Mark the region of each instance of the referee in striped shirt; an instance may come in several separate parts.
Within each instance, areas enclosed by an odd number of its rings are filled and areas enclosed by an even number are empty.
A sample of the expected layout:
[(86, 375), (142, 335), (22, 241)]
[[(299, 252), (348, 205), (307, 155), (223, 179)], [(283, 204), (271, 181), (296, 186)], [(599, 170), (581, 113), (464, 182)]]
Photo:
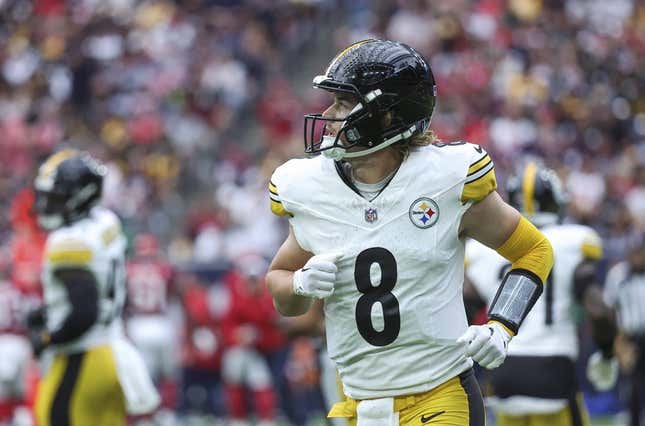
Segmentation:
[(610, 269), (607, 276), (604, 293), (604, 300), (606, 304), (614, 309), (620, 334), (633, 345), (636, 350), (636, 360), (631, 374), (631, 393), (629, 401), (630, 418), (630, 426), (645, 426), (645, 235), (643, 235), (638, 244), (631, 248), (627, 260), (617, 264)]

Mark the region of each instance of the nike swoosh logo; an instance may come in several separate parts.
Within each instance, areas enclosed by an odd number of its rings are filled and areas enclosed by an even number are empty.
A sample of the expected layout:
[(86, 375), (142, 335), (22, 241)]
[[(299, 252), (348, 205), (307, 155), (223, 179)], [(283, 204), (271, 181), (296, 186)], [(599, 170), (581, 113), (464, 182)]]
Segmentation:
[(441, 411), (436, 413), (435, 413), (428, 416), (422, 415), (420, 421), (421, 419), (421, 423), (426, 423), (444, 413), (445, 413), (445, 411)]
[(476, 145), (474, 149), (479, 153), (482, 153), (483, 151), (483, 150), (480, 145)]
[(302, 268), (301, 271), (304, 272), (310, 269), (311, 268)]

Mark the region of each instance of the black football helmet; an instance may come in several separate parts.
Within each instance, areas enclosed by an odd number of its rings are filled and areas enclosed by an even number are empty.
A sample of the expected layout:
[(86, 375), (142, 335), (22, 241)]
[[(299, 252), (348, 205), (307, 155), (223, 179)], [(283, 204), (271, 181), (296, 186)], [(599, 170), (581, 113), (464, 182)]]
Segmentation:
[(535, 225), (539, 227), (561, 222), (563, 216), (567, 198), (560, 180), (554, 170), (543, 167), (534, 162), (529, 162), (519, 173), (509, 178), (506, 187), (509, 203), (518, 210)]
[[(365, 155), (426, 131), (430, 123), (435, 104), (436, 94), (435, 80), (428, 62), (412, 48), (402, 43), (373, 39), (369, 39), (354, 43), (343, 50), (332, 60), (324, 75), (315, 76), (313, 82), (314, 87), (337, 93), (351, 94), (359, 102), (346, 118), (327, 118), (319, 114), (305, 114), (304, 132), (306, 153), (321, 153), (336, 160)], [(342, 122), (341, 128), (335, 136), (328, 135), (325, 128), (329, 122)], [(354, 145), (367, 148), (356, 152), (346, 152)], [(391, 119), (387, 126), (385, 117), (389, 112)]]
[(48, 230), (52, 230), (72, 223), (87, 216), (90, 210), (100, 200), (106, 167), (87, 153), (71, 149), (65, 149), (50, 156), (40, 167), (34, 184), (35, 194), (35, 208), (40, 226)]

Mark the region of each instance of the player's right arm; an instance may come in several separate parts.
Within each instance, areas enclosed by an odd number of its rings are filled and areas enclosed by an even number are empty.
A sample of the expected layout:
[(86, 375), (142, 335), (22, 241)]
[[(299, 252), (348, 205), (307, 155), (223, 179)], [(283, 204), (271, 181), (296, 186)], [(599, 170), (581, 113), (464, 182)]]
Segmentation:
[(325, 253), (315, 255), (304, 248), (300, 240), (296, 236), (297, 232), (294, 228), (296, 219), (308, 218), (307, 214), (293, 199), (297, 199), (300, 188), (295, 187), (291, 184), (298, 181), (299, 170), (303, 165), (292, 160), (277, 169), (273, 174), (269, 183), (269, 195), (271, 212), (279, 216), (288, 217), (290, 221), (289, 235), (276, 254), (270, 266), (266, 279), (267, 286), (273, 297), (276, 309), (285, 316), (296, 316), (304, 314), (310, 307), (312, 298), (321, 299), (328, 297), (333, 293), (337, 271), (337, 267), (335, 263), (340, 255), (336, 253)]
[(266, 278), (266, 284), (273, 297), (275, 307), (282, 315), (289, 316), (294, 316), (301, 315), (307, 312), (312, 302), (310, 297), (295, 294), (293, 284), (295, 271), (301, 270), (306, 263), (313, 255), (300, 247), (293, 233), (293, 229), (289, 226), (289, 234), (271, 262)]
[(95, 277), (90, 271), (79, 268), (65, 268), (56, 270), (54, 274), (62, 284), (65, 289), (70, 308), (69, 313), (59, 328), (50, 332), (49, 337), (49, 343), (54, 344), (68, 343), (80, 337), (95, 323), (98, 318), (98, 286)]

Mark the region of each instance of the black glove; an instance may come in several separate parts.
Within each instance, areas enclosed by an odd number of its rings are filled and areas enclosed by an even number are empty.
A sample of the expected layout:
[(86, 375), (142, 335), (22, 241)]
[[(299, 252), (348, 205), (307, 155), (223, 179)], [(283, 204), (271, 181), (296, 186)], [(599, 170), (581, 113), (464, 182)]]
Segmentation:
[(44, 331), (30, 331), (29, 338), (34, 356), (37, 358), (42, 354), (43, 350), (47, 347), (50, 342), (50, 336), (48, 332)]
[(27, 314), (26, 321), (27, 327), (31, 330), (36, 330), (41, 329), (45, 327), (46, 317), (46, 312), (44, 306), (39, 308), (31, 311)]

